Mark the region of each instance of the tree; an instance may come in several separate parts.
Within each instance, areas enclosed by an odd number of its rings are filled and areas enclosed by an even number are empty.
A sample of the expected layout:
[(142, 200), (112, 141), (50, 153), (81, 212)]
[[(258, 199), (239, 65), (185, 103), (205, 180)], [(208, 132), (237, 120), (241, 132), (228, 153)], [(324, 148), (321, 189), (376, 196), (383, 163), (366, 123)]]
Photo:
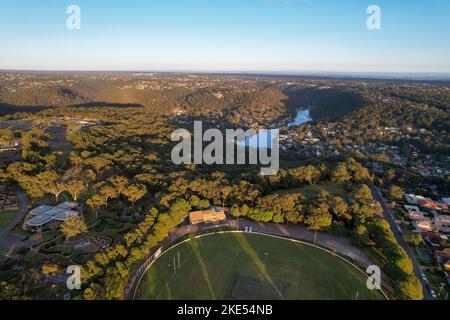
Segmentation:
[(123, 189), (123, 194), (132, 202), (133, 208), (135, 204), (135, 203), (143, 197), (147, 192), (147, 188), (145, 185), (141, 184), (133, 184), (128, 186), (124, 191)]
[(335, 214), (337, 217), (346, 221), (350, 221), (352, 217), (350, 213), (349, 214), (349, 209), (347, 203), (340, 197), (336, 196), (331, 199), (330, 204), (331, 209)]
[(359, 205), (358, 203), (354, 203), (351, 207), (351, 210), (353, 218), (359, 223), (365, 223), (367, 219), (372, 218), (373, 214), (372, 210), (366, 205)]
[(101, 195), (93, 195), (91, 198), (86, 201), (86, 204), (92, 208), (95, 212), (97, 218), (97, 209), (107, 204), (107, 199), (105, 196)]
[[(42, 188), (42, 184), (38, 177), (34, 176), (22, 175), (17, 177), (16, 176), (17, 181), (22, 188), (26, 191), (27, 195), (31, 197), (32, 198), (36, 199), (44, 196), (45, 192)], [(9, 166), (8, 169), (9, 171)]]
[(231, 195), (233, 191), (233, 188), (231, 186), (225, 185), (220, 188), (220, 192), (222, 199), (222, 206), (225, 206), (226, 201), (228, 200)]
[(46, 192), (50, 193), (54, 195), (56, 199), (56, 201), (58, 201), (59, 195), (63, 192), (65, 188), (64, 184), (58, 181), (59, 177), (57, 173), (53, 171), (45, 171), (37, 175), (37, 178), (40, 184), (41, 184), (41, 188)]
[(404, 193), (402, 189), (398, 186), (392, 185), (389, 190), (389, 195), (391, 199), (396, 200), (401, 200), (403, 197)]
[(387, 181), (391, 181), (395, 179), (396, 175), (396, 174), (395, 170), (391, 169), (387, 170), (384, 174), (384, 176)]
[(44, 264), (42, 267), (42, 274), (46, 276), (51, 275), (53, 275), (60, 271), (60, 266), (56, 264)]
[(113, 199), (118, 197), (118, 193), (115, 187), (111, 185), (106, 184), (101, 187), (99, 191), (100, 194), (106, 201), (105, 205), (108, 206), (108, 203), (109, 199)]
[(107, 266), (110, 262), (110, 260), (107, 254), (103, 252), (98, 252), (94, 257), (95, 261), (100, 265), (103, 266)]
[(6, 129), (0, 129), (0, 144), (6, 144), (13, 141), (14, 139), (14, 133), (12, 130)]
[(81, 157), (75, 152), (71, 152), (69, 162), (74, 166), (77, 171), (79, 170), (84, 161), (82, 157)]
[(352, 233), (351, 238), (353, 242), (354, 243), (358, 246), (361, 246), (369, 243), (370, 238), (368, 229), (363, 225), (358, 225)]
[(348, 171), (350, 172), (353, 181), (358, 182), (366, 181), (367, 180), (371, 180), (369, 171), (358, 162), (357, 161), (353, 159), (349, 159), (346, 163)]
[(60, 229), (61, 231), (68, 239), (73, 238), (80, 234), (87, 232), (87, 226), (83, 219), (82, 218), (78, 216), (68, 220), (61, 224)]
[(0, 299), (3, 300), (23, 300), (24, 298), (21, 293), (21, 289), (15, 284), (9, 283), (5, 281), (0, 281)]
[(275, 223), (280, 224), (284, 223), (284, 217), (281, 213), (277, 212), (273, 215), (273, 217), (272, 221)]
[(332, 217), (329, 213), (329, 206), (325, 204), (321, 204), (317, 207), (312, 205), (308, 210), (308, 215), (305, 220), (305, 222), (308, 227), (308, 229), (316, 231), (322, 230), (331, 226), (332, 222)]
[(257, 209), (253, 209), (249, 215), (248, 215), (250, 219), (257, 221), (265, 222), (269, 222), (272, 221), (273, 216), (273, 212), (269, 211), (264, 211)]
[(239, 206), (238, 206), (235, 204), (234, 204), (231, 209), (231, 213), (233, 217), (240, 217), (241, 213), (240, 215), (240, 210)]
[(285, 214), (284, 218), (290, 223), (297, 224), (303, 221), (304, 217), (302, 213), (300, 212), (289, 212)]
[(187, 201), (183, 199), (179, 199), (169, 207), (170, 216), (173, 220), (175, 224), (176, 225), (170, 225), (170, 228), (174, 227), (178, 224), (182, 222), (182, 221), (188, 214), (191, 209), (191, 204)]
[(380, 216), (382, 215), (384, 210), (380, 202), (379, 201), (375, 201), (373, 207), (371, 208), (372, 210), (372, 215), (376, 215)]
[(125, 287), (125, 281), (118, 271), (116, 267), (111, 267), (106, 270), (106, 273), (104, 278), (105, 292), (105, 296), (107, 300), (119, 300), (123, 299)]
[(423, 288), (421, 283), (420, 282), (414, 275), (409, 275), (405, 280), (401, 281), (398, 282), (396, 286), (396, 293), (399, 298), (403, 300), (423, 300)]
[(189, 202), (190, 201), (191, 206), (196, 207), (205, 208), (209, 208), (210, 206), (210, 202), (207, 200), (201, 200), (198, 196), (194, 195), (190, 198)]
[(371, 204), (373, 201), (373, 197), (370, 188), (365, 184), (361, 184), (356, 190), (353, 195), (353, 198), (358, 202), (367, 205)]
[(97, 174), (99, 174), (104, 170), (109, 168), (113, 163), (112, 161), (102, 156), (100, 156), (96, 157), (90, 158), (85, 161), (86, 165), (90, 166), (91, 167), (95, 170)]
[(129, 185), (129, 183), (128, 179), (122, 176), (118, 176), (109, 180), (111, 181), (111, 182), (114, 186), (118, 192), (120, 194), (124, 194)]
[(91, 283), (89, 287), (84, 290), (84, 299), (87, 300), (101, 300), (105, 299), (105, 291), (103, 287), (100, 284), (96, 283)]
[(421, 235), (422, 234), (417, 234), (409, 233), (404, 235), (404, 240), (408, 243), (416, 247), (417, 247), (422, 243), (423, 239)]
[(413, 273), (413, 265), (411, 260), (405, 251), (405, 250), (396, 243), (386, 251), (389, 257), (388, 262), (385, 267), (386, 271), (389, 275), (395, 279), (402, 280)]
[(344, 165), (346, 164), (340, 163), (331, 173), (331, 181), (336, 183), (339, 184), (343, 184), (349, 181), (350, 181), (351, 177), (347, 170), (347, 167)]
[(77, 180), (73, 180), (73, 181), (68, 182), (65, 187), (66, 191), (69, 192), (74, 200), (75, 201), (77, 201), (79, 197), (86, 189), (86, 185), (81, 181)]

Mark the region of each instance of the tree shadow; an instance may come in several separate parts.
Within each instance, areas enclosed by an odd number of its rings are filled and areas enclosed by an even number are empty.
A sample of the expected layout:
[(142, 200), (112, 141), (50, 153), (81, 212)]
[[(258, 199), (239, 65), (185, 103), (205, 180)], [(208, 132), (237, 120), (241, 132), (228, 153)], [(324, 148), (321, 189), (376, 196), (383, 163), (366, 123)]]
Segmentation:
[(141, 108), (145, 107), (141, 104), (121, 103), (97, 102), (90, 102), (86, 103), (78, 104), (66, 106), (44, 106), (38, 105), (34, 106), (28, 105), (16, 105), (5, 103), (0, 103), (0, 116), (3, 116), (18, 113), (36, 113), (48, 109), (60, 108), (64, 107), (73, 108), (103, 108)]
[(334, 120), (342, 117), (350, 113), (358, 110), (368, 105), (368, 101), (360, 94), (345, 89), (325, 88), (307, 88), (291, 87), (282, 91), (288, 97), (285, 101), (286, 108), (292, 112), (301, 107), (311, 107), (311, 115), (314, 121), (325, 120)]

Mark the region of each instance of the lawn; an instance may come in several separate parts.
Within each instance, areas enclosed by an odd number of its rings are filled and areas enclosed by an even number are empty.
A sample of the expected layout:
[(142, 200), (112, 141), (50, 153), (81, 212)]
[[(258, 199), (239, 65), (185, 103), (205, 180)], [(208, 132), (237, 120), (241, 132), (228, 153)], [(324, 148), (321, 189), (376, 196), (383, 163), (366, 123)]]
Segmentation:
[(0, 230), (7, 226), (17, 214), (19, 212), (16, 210), (12, 210), (14, 211), (8, 211), (0, 212)]
[(306, 198), (310, 198), (315, 196), (319, 191), (324, 191), (334, 196), (346, 197), (347, 195), (344, 190), (335, 184), (329, 182), (325, 182), (320, 184), (314, 185), (307, 185), (300, 188), (296, 188), (281, 190), (277, 194), (298, 193), (303, 194)]
[(330, 254), (319, 249), (307, 245), (260, 235), (228, 233), (209, 236), (189, 241), (163, 254), (146, 273), (137, 291), (137, 299), (255, 299), (357, 299), (384, 299), (380, 291), (371, 291), (366, 288), (364, 275), (349, 264)]

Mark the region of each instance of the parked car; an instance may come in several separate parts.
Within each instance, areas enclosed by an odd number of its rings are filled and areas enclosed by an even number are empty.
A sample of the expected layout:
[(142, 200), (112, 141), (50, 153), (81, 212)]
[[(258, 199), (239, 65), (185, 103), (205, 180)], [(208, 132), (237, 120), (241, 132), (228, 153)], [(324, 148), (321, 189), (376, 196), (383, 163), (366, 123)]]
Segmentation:
[(424, 281), (428, 281), (426, 275), (422, 273), (421, 276)]
[(433, 291), (435, 290), (430, 290), (430, 294), (433, 298), (437, 298), (437, 296), (435, 292)]

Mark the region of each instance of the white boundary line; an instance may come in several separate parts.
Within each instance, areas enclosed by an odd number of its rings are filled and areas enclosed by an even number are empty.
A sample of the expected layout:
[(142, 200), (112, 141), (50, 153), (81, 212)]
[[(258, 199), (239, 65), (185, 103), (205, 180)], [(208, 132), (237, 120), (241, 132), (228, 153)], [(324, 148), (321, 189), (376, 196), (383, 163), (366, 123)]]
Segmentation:
[[(255, 234), (263, 236), (270, 237), (278, 239), (292, 242), (307, 245), (319, 249), (339, 258), (340, 259), (349, 264), (360, 272), (368, 279), (369, 277), (366, 273), (357, 266), (350, 261), (340, 255), (330, 250), (323, 247), (312, 244), (311, 243), (296, 239), (282, 237), (280, 236), (258, 232), (250, 232), (231, 230), (233, 231), (220, 231), (203, 234), (194, 236), (193, 238), (189, 238), (175, 244), (163, 252), (146, 267), (142, 274), (139, 278), (135, 286), (133, 294), (133, 300), (136, 300), (136, 294), (140, 284), (144, 276), (150, 267), (160, 258), (166, 253), (176, 248), (182, 244), (186, 243), (192, 240), (214, 235), (221, 234), (237, 233), (248, 234)], [(380, 289), (381, 292), (387, 301), (389, 299), (388, 297), (382, 289)]]

